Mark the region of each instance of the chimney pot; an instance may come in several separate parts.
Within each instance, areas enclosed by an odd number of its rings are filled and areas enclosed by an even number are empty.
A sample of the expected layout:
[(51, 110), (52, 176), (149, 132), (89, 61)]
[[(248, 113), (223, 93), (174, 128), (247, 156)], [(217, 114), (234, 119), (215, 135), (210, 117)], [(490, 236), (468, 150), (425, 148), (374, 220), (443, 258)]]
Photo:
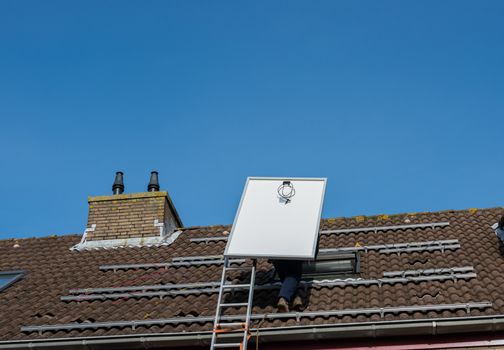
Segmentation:
[(117, 173), (116, 171), (115, 179), (112, 188), (113, 194), (116, 195), (122, 194), (124, 192), (123, 173), (124, 172), (119, 171)]
[(160, 190), (158, 175), (158, 172), (156, 171), (152, 171), (150, 176), (150, 180), (147, 188), (148, 192), (156, 192)]

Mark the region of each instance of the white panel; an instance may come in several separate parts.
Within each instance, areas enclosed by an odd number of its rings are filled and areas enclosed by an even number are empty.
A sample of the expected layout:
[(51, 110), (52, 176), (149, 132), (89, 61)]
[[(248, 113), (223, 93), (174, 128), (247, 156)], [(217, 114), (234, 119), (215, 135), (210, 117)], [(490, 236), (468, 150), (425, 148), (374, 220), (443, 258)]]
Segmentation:
[[(318, 239), (320, 219), (325, 191), (326, 179), (288, 178), (248, 178), (225, 251), (225, 255), (229, 257), (261, 257), (283, 259), (295, 258), (300, 259), (314, 259)], [(277, 189), (286, 180), (291, 181), (295, 191), (295, 195), (288, 204), (277, 194)]]

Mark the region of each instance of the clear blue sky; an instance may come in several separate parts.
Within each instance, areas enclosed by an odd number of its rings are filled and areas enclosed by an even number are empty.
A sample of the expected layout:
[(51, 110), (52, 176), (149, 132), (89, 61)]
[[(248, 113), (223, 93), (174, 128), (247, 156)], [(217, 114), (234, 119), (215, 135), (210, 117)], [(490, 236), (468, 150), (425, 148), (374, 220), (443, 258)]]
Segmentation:
[(246, 176), (312, 176), (329, 178), (323, 217), (499, 206), (504, 206), (504, 1), (209, 1), (0, 1), (0, 238), (83, 232), (87, 218), (87, 196), (110, 194), (115, 170), (125, 171), (126, 192), (145, 191), (150, 170), (158, 169), (162, 188), (168, 190), (186, 226), (231, 223)]

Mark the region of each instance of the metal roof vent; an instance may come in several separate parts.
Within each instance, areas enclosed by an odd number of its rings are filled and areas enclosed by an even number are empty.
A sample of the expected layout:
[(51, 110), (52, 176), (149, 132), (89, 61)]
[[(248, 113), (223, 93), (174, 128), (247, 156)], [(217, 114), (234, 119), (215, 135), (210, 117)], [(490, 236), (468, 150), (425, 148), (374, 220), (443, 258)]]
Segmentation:
[(115, 179), (112, 187), (112, 191), (114, 195), (118, 195), (123, 193), (124, 191), (123, 174), (124, 176), (123, 172), (119, 171), (117, 173), (116, 171)]
[(158, 172), (156, 171), (152, 171), (150, 176), (150, 180), (147, 188), (148, 192), (156, 192), (160, 190), (160, 187), (158, 177)]

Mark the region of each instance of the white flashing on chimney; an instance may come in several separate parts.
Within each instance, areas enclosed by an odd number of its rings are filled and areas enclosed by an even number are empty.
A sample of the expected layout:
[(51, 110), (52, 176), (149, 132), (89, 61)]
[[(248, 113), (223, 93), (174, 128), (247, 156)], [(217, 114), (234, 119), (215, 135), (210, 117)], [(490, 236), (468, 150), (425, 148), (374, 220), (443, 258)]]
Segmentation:
[(86, 241), (82, 244), (80, 243), (69, 249), (75, 251), (88, 250), (107, 249), (111, 249), (133, 247), (153, 247), (166, 246), (172, 244), (175, 240), (183, 231), (176, 231), (168, 237), (163, 238), (159, 237), (130, 238), (126, 239), (101, 240), (93, 241)]
[(160, 233), (160, 237), (163, 238), (165, 234), (164, 225), (165, 227), (164, 223), (158, 221), (160, 220), (156, 219), (154, 221), (154, 225), (155, 227), (159, 227)]
[(85, 243), (86, 241), (87, 236), (88, 232), (92, 232), (95, 231), (96, 227), (96, 224), (92, 224), (91, 227), (92, 228), (86, 228), (81, 239), (80, 243), (77, 245), (81, 245)]
[(75, 251), (99, 249), (110, 249), (130, 247), (149, 247), (166, 246), (172, 244), (182, 232), (179, 230), (167, 235), (165, 232), (165, 224), (156, 219), (154, 222), (154, 227), (159, 227), (160, 233), (159, 237), (152, 237), (132, 238), (105, 240), (88, 241), (86, 240), (88, 232), (93, 232), (96, 228), (96, 224), (92, 224), (90, 228), (86, 228), (80, 243), (70, 248), (71, 251)]

